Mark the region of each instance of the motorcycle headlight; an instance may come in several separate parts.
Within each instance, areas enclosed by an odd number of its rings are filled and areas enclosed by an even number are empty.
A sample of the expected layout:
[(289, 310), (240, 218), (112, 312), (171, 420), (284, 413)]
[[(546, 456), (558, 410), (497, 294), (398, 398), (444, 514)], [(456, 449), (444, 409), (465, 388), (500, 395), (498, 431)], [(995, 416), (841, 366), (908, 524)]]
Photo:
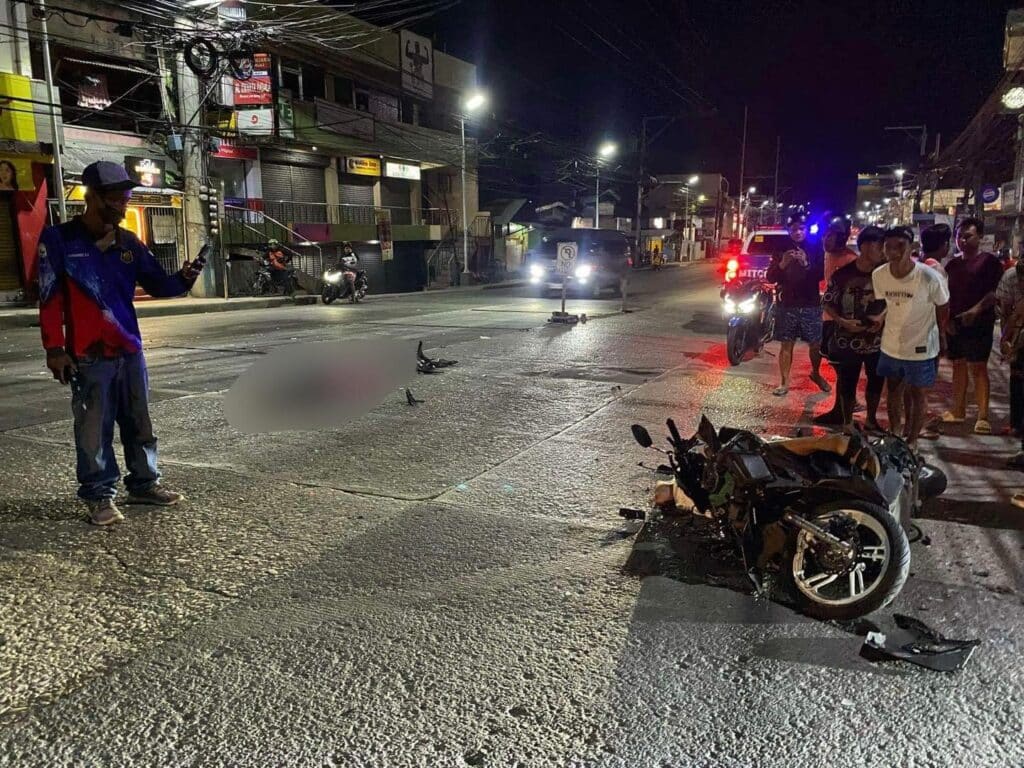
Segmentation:
[(735, 314), (737, 307), (736, 303), (730, 298), (725, 298), (723, 302), (723, 307), (725, 312), (729, 314)]
[(334, 284), (339, 282), (342, 276), (342, 273), (338, 272), (333, 273), (325, 272), (324, 279), (326, 282)]
[(575, 276), (577, 279), (584, 280), (588, 278), (592, 274), (593, 270), (592, 266), (588, 264), (583, 264), (575, 268)]
[(754, 312), (756, 308), (757, 303), (755, 298), (751, 298), (741, 302), (738, 306), (739, 312), (744, 314), (748, 314)]
[(546, 271), (543, 266), (538, 264), (534, 264), (530, 266), (530, 270), (529, 272), (531, 277), (538, 279), (544, 276)]

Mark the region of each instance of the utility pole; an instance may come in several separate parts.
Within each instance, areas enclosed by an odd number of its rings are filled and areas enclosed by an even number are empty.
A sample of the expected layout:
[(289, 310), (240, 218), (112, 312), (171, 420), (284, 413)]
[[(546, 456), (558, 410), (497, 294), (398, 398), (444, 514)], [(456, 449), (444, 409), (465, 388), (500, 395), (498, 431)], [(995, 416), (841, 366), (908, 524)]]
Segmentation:
[(779, 223), (774, 220), (778, 214), (779, 208), (778, 192), (779, 186), (779, 176), (781, 149), (781, 136), (777, 136), (777, 147), (775, 171), (773, 199), (773, 205), (775, 212), (773, 215), (773, 223)]
[(643, 249), (641, 245), (642, 231), (641, 219), (642, 213), (642, 194), (645, 169), (646, 137), (647, 116), (642, 119), (642, 126), (639, 159), (639, 165), (637, 183), (636, 210), (635, 230), (636, 236), (636, 251), (634, 258), (638, 257)]
[[(201, 116), (203, 99), (200, 94), (200, 84), (198, 78), (186, 64), (183, 51), (177, 54), (177, 73), (179, 122), (182, 126), (183, 140), (181, 171), (184, 177), (183, 210), (185, 225), (185, 237), (184, 250), (186, 259), (191, 261), (206, 242), (207, 230), (205, 223), (206, 212), (200, 199), (200, 187), (203, 183), (203, 154), (205, 150)], [(192, 295), (200, 297), (211, 297), (215, 295), (215, 275), (213, 269), (204, 269), (192, 290)], [(188, 19), (177, 17), (174, 25), (187, 34), (194, 31), (194, 26)]]
[(49, 105), (49, 113), (52, 137), (55, 193), (58, 200), (58, 209), (61, 223), (67, 221), (61, 148), (62, 132), (58, 130), (57, 111), (59, 107), (59, 103), (53, 80), (45, 0), (38, 0), (38, 7), (40, 11), (40, 22), (42, 37), (42, 51)]
[(748, 108), (745, 104), (744, 111), (743, 134), (741, 153), (741, 159), (739, 184), (740, 206), (740, 237), (742, 238), (745, 233), (745, 221), (744, 188), (745, 162), (747, 131)]

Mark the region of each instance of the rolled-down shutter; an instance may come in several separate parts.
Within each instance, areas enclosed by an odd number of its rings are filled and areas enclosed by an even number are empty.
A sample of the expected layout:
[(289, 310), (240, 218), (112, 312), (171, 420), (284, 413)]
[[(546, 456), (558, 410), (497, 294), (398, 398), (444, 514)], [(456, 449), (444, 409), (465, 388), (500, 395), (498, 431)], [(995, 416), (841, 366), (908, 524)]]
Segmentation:
[(374, 187), (376, 179), (344, 174), (339, 179), (339, 200), (342, 205), (340, 223), (351, 224), (374, 224)]
[(382, 180), (381, 191), (382, 206), (391, 209), (391, 219), (393, 224), (411, 224), (410, 199), (410, 184), (407, 180), (386, 178)]
[(16, 235), (10, 203), (8, 195), (0, 194), (0, 291), (16, 291), (21, 287), (16, 240)]

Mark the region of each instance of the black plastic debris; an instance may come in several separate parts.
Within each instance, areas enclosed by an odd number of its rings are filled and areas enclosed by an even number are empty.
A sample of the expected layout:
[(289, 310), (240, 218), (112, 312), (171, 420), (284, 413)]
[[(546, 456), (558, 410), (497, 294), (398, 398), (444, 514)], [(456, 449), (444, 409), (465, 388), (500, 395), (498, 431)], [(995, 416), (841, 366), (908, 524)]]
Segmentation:
[(420, 341), (417, 348), (417, 372), (422, 373), (431, 374), (436, 372), (441, 369), (457, 365), (457, 361), (441, 359), (434, 359), (425, 355), (423, 351), (423, 342)]
[(620, 508), (618, 514), (626, 520), (644, 520), (646, 517), (646, 512), (640, 509), (624, 508)]
[(416, 398), (409, 388), (406, 388), (405, 391), (407, 401), (410, 406), (415, 406), (424, 402), (424, 401)]
[(975, 649), (981, 644), (981, 640), (956, 640), (946, 638), (916, 618), (900, 614), (893, 614), (897, 630), (886, 634), (880, 631), (869, 631), (860, 652), (861, 656), (871, 661), (888, 661), (893, 660), (906, 661), (935, 671), (952, 672), (962, 669), (971, 657)]

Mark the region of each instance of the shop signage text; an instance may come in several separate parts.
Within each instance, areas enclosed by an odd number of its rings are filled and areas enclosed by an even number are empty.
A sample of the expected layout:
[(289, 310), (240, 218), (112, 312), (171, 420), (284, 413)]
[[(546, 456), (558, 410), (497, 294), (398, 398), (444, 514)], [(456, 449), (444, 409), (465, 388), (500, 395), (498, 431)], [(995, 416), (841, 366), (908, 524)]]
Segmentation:
[(375, 158), (355, 157), (346, 157), (345, 160), (344, 172), (355, 175), (373, 176), (377, 177), (381, 176), (381, 165), (380, 160)]
[(421, 170), (419, 166), (388, 161), (385, 164), (385, 176), (395, 178), (414, 180), (421, 180)]
[(145, 157), (125, 156), (125, 168), (131, 178), (140, 186), (161, 188), (163, 184), (165, 165), (164, 161)]

